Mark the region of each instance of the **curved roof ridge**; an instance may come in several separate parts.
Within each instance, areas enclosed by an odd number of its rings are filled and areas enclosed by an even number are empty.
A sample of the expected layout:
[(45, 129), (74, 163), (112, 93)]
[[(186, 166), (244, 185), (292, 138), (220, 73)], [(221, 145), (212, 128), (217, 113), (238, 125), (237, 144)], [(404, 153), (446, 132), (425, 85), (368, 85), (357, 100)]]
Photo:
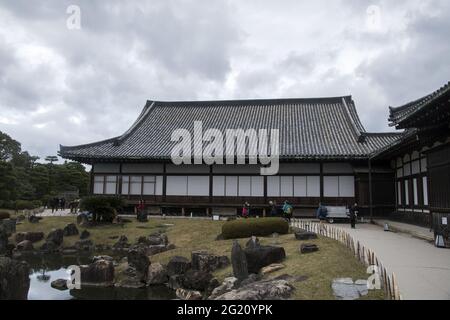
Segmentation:
[(410, 102), (404, 105), (398, 107), (394, 107), (390, 106), (389, 108), (390, 114), (388, 119), (391, 123), (390, 126), (394, 126), (416, 112), (422, 109), (428, 105), (441, 97), (446, 93), (450, 92), (450, 81), (441, 87), (437, 90), (423, 97)]
[(136, 120), (128, 130), (123, 134), (115, 139), (114, 144), (116, 146), (120, 144), (122, 142), (136, 130), (139, 126), (146, 118), (151, 111), (156, 103), (156, 102), (148, 100), (147, 100), (146, 104), (140, 114)]
[(189, 106), (194, 105), (197, 107), (204, 105), (208, 106), (215, 105), (235, 105), (237, 106), (245, 104), (279, 104), (284, 102), (287, 103), (299, 102), (303, 103), (314, 102), (337, 102), (344, 98), (351, 98), (351, 96), (333, 96), (329, 97), (328, 96), (324, 97), (302, 98), (286, 98), (264, 99), (265, 98), (257, 99), (243, 99), (233, 100), (229, 99), (225, 100), (200, 100), (196, 101), (182, 100), (167, 101), (159, 100), (152, 100), (160, 106), (170, 105), (185, 106)]

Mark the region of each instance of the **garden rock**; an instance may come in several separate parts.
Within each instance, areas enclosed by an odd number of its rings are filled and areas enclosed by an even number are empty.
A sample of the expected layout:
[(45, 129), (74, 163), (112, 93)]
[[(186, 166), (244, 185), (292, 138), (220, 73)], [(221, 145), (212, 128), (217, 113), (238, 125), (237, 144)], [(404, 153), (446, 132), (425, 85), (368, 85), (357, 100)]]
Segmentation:
[(133, 247), (133, 248), (129, 250), (127, 256), (128, 260), (128, 264), (132, 266), (136, 269), (139, 280), (146, 280), (148, 271), (148, 268), (150, 264), (150, 261), (144, 250), (138, 247)]
[(93, 241), (88, 239), (83, 239), (85, 240), (80, 240), (76, 242), (74, 246), (76, 250), (83, 251), (91, 251), (94, 249), (94, 245)]
[(24, 251), (33, 251), (34, 249), (32, 242), (28, 240), (24, 240), (16, 245), (15, 250), (23, 252)]
[(179, 299), (184, 300), (202, 300), (202, 295), (199, 291), (189, 290), (181, 288), (177, 288), (179, 289), (176, 289), (176, 295)]
[(208, 272), (212, 272), (219, 269), (223, 268), (229, 265), (231, 260), (226, 256), (220, 256), (211, 254), (203, 250), (195, 251), (191, 252), (192, 267), (193, 269)]
[(190, 269), (184, 275), (182, 283), (184, 288), (202, 291), (205, 291), (208, 287), (210, 283), (210, 282), (213, 278), (212, 274), (208, 272)]
[(30, 278), (29, 280), (30, 269), (29, 265), (25, 262), (20, 262), (16, 260), (11, 259), (7, 257), (0, 257), (0, 300), (26, 300), (27, 298), (30, 285)]
[(172, 275), (171, 277), (170, 275), (168, 282), (168, 286), (170, 289), (175, 290), (182, 287), (183, 277), (182, 275)]
[(294, 288), (288, 281), (284, 280), (265, 280), (252, 283), (227, 292), (221, 295), (217, 296), (209, 297), (217, 300), (279, 300), (288, 299), (293, 292)]
[(368, 294), (367, 280), (359, 280), (354, 283), (351, 278), (341, 278), (337, 279), (333, 279), (332, 288), (333, 292), (337, 299), (344, 300), (355, 300), (359, 298)]
[(5, 230), (3, 226), (0, 225), (0, 255), (5, 254), (8, 250), (8, 235)]
[(261, 274), (264, 275), (278, 271), (286, 267), (282, 264), (271, 264), (271, 265), (264, 267), (261, 270)]
[(314, 244), (302, 244), (300, 247), (300, 252), (303, 254), (311, 253), (316, 252), (319, 250), (318, 246)]
[(16, 220), (14, 219), (2, 219), (4, 220), (0, 220), (0, 224), (3, 228), (8, 236), (9, 236), (15, 233), (16, 231)]
[(58, 279), (51, 282), (51, 287), (58, 290), (63, 291), (68, 290), (67, 284), (67, 280), (65, 279)]
[(209, 300), (213, 300), (222, 295), (238, 287), (238, 283), (239, 283), (238, 279), (234, 277), (229, 277), (224, 279), (223, 283), (214, 289), (211, 294), (208, 298)]
[(254, 236), (252, 236), (248, 242), (246, 244), (246, 248), (253, 249), (259, 248), (261, 246), (258, 238)]
[(300, 229), (298, 229), (295, 233), (295, 238), (298, 240), (310, 240), (317, 239), (318, 237), (316, 233)]
[(29, 222), (35, 224), (33, 223), (38, 223), (42, 218), (43, 217), (38, 217), (34, 215), (30, 215), (32, 216), (29, 216), (28, 220)]
[(128, 238), (124, 235), (121, 235), (118, 240), (113, 246), (114, 249), (121, 250), (129, 248)]
[(58, 246), (62, 245), (63, 242), (64, 232), (62, 229), (53, 229), (48, 235), (46, 239), (48, 241), (46, 242), (51, 242)]
[(149, 266), (147, 276), (147, 284), (150, 285), (159, 285), (167, 283), (169, 278), (168, 275), (166, 268), (161, 264), (159, 263), (153, 263)]
[(179, 256), (176, 256), (172, 257), (167, 265), (167, 269), (168, 273), (170, 276), (175, 275), (179, 275), (183, 274), (188, 270), (191, 268), (191, 264), (187, 258)]
[(90, 236), (90, 232), (86, 230), (83, 230), (80, 235), (80, 239), (84, 240), (85, 239), (89, 238)]
[(29, 240), (33, 243), (43, 240), (45, 236), (43, 232), (21, 232), (16, 234), (15, 239), (16, 243), (19, 243), (25, 240)]
[(276, 263), (282, 262), (286, 256), (285, 251), (283, 247), (271, 246), (261, 246), (253, 248), (247, 248), (244, 250), (248, 266), (248, 273), (259, 273), (260, 269), (271, 264)]
[(235, 240), (232, 247), (231, 254), (231, 261), (234, 277), (236, 277), (240, 282), (248, 277), (248, 267), (246, 255), (237, 241)]
[(82, 285), (93, 286), (112, 286), (114, 279), (114, 266), (111, 261), (103, 260), (97, 260), (97, 261), (88, 265), (84, 265), (80, 266), (81, 276), (81, 281)]
[(71, 224), (66, 225), (63, 230), (63, 235), (66, 236), (74, 236), (79, 234), (79, 233), (78, 229), (74, 223), (69, 223)]

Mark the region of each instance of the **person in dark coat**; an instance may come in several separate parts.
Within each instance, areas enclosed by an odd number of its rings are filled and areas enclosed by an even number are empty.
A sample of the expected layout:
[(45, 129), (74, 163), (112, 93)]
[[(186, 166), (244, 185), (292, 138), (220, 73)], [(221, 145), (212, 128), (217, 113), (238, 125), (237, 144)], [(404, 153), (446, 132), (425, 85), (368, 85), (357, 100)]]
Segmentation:
[(270, 215), (271, 217), (275, 217), (278, 216), (278, 210), (276, 202), (270, 201), (269, 200), (270, 211)]
[(359, 212), (359, 208), (357, 203), (356, 203), (349, 209), (349, 213), (351, 228), (354, 229), (356, 228), (356, 222)]

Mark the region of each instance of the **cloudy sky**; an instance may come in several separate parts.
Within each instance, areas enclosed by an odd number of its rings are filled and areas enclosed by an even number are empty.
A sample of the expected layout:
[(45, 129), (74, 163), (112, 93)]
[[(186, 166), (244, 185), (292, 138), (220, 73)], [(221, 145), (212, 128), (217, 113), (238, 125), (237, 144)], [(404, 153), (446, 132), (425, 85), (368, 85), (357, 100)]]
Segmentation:
[[(352, 95), (366, 129), (370, 131), (392, 130), (387, 127), (388, 105), (397, 106), (435, 90), (450, 80), (450, 0), (370, 1), (331, 0), (315, 1), (284, 0), (280, 1), (247, 0), (127, 1), (55, 1), (1, 0), (0, 5), (0, 129), (21, 142), (25, 150), (42, 157), (56, 153), (59, 145), (77, 145), (121, 135), (136, 118), (147, 100), (186, 100), (309, 97)], [(73, 29), (77, 21), (71, 10), (66, 11), (71, 4), (80, 7), (80, 29)]]

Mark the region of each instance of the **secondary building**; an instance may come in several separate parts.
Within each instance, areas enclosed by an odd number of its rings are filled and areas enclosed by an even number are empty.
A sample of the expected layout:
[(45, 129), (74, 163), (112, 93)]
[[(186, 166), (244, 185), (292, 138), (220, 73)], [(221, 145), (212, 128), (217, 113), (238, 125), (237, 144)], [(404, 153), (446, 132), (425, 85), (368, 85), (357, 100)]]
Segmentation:
[(395, 181), (396, 195), (395, 210), (390, 216), (395, 219), (431, 227), (433, 216), (450, 214), (450, 82), (436, 91), (426, 96), (399, 107), (391, 108), (389, 120), (392, 126), (405, 130), (401, 138), (386, 147), (380, 149), (377, 153), (373, 155), (373, 159), (390, 159), (391, 165), (395, 170)]

